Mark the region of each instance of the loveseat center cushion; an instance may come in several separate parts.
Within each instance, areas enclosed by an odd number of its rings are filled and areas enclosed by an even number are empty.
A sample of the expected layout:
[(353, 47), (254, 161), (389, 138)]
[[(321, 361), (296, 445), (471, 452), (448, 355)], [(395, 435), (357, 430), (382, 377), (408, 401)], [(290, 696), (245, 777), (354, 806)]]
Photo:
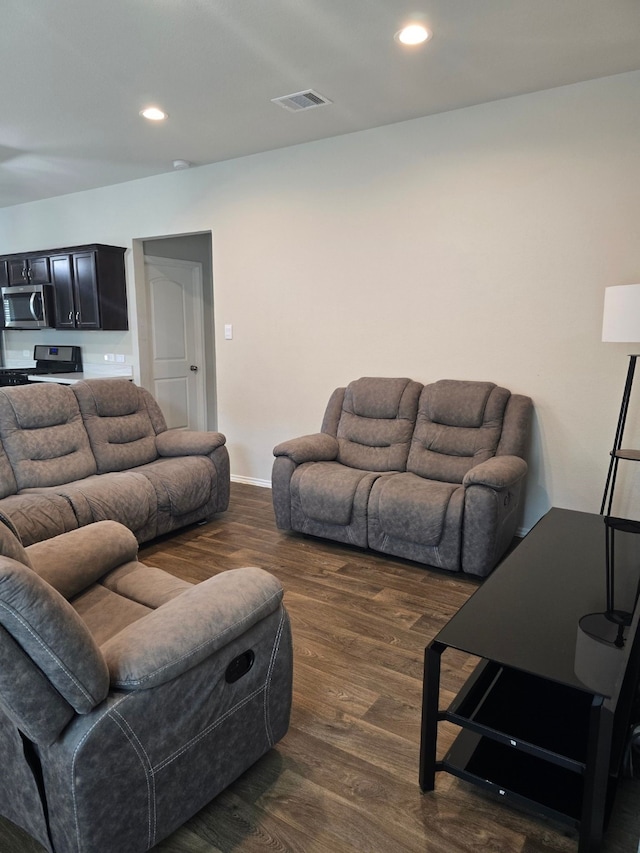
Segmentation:
[(350, 468), (335, 462), (304, 463), (294, 474), (291, 483), (292, 495), (299, 501), (305, 516), (319, 522), (330, 524), (348, 525), (351, 520), (355, 494), (361, 482), (377, 476), (371, 472)]
[(456, 484), (434, 481), (427, 481), (411, 473), (401, 473), (381, 478), (374, 486), (378, 509), (378, 519), (383, 533), (391, 537), (414, 542), (426, 546), (436, 546), (441, 540), (450, 503), (455, 492), (462, 487)]

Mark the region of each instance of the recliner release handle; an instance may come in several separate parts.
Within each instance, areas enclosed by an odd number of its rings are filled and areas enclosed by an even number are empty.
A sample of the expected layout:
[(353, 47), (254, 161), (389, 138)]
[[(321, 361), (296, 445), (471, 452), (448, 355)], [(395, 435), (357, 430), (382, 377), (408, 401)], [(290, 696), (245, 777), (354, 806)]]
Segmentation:
[(227, 667), (225, 674), (225, 679), (227, 683), (234, 683), (247, 673), (252, 668), (255, 658), (254, 650), (248, 650), (233, 659)]

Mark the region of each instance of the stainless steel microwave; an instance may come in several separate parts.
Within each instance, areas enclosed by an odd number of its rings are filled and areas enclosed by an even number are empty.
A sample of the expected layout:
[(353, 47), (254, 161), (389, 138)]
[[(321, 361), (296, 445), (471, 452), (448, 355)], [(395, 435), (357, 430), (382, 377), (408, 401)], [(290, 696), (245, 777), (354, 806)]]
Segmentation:
[(33, 329), (48, 328), (52, 326), (53, 285), (49, 284), (26, 284), (1, 288), (5, 329)]

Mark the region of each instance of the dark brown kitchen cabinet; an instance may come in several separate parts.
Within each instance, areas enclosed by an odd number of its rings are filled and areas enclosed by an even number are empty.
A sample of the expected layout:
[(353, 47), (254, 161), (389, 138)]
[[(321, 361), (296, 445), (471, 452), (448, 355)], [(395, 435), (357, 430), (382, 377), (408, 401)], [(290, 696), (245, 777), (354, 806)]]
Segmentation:
[(54, 288), (56, 328), (119, 330), (128, 330), (126, 290), (123, 248), (100, 245), (92, 245), (73, 248), (51, 260), (55, 261)]
[(51, 282), (50, 273), (50, 265), (48, 256), (43, 256), (39, 257), (31, 257), (13, 258), (8, 260), (8, 285), (35, 284), (45, 284)]
[(3, 264), (9, 284), (20, 284), (26, 281), (34, 283), (51, 283), (53, 287), (55, 309), (54, 324), (58, 329), (103, 330), (128, 330), (128, 320), (124, 258), (125, 248), (99, 244), (91, 244), (18, 255), (7, 255), (0, 258), (0, 284), (3, 276)]

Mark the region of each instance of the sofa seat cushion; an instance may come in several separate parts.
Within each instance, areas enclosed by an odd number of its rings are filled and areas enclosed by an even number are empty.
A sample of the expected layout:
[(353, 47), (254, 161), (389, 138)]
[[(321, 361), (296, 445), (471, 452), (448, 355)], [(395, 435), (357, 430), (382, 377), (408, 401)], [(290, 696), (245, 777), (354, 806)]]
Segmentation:
[(180, 595), (191, 588), (193, 584), (172, 575), (167, 572), (135, 560), (124, 563), (104, 576), (101, 582), (104, 587), (117, 594), (151, 609), (155, 609)]
[(348, 468), (336, 462), (311, 462), (299, 466), (293, 473), (290, 486), (291, 496), (291, 529), (305, 534), (327, 538), (361, 547), (367, 547), (367, 525), (368, 503), (373, 483), (382, 475), (378, 473)]
[(361, 483), (372, 478), (372, 473), (358, 469), (353, 469), (336, 462), (321, 462), (303, 465), (294, 473), (291, 483), (292, 497), (299, 505), (305, 516), (317, 522), (342, 525), (348, 525), (352, 518), (355, 495)]
[(106, 520), (118, 521), (130, 529), (139, 540), (154, 537), (157, 526), (157, 499), (153, 487), (147, 478), (139, 473), (125, 471), (96, 475), (56, 488), (57, 493), (67, 499), (72, 506), (80, 525)]
[(15, 527), (25, 548), (32, 544), (78, 528), (79, 522), (72, 505), (65, 497), (57, 493), (55, 488), (34, 491), (26, 490), (20, 494), (10, 495), (2, 499), (2, 511), (11, 521)]
[(80, 617), (97, 644), (101, 645), (128, 625), (150, 613), (152, 609), (136, 601), (132, 600), (113, 591), (98, 583), (91, 586), (70, 601), (73, 608)]
[(181, 516), (195, 511), (208, 504), (213, 495), (216, 477), (216, 469), (210, 458), (205, 456), (189, 456), (187, 457), (170, 457), (159, 459), (147, 465), (137, 467), (133, 472), (148, 479), (155, 492), (159, 512), (167, 512), (172, 516)]
[(377, 508), (376, 513), (381, 530), (388, 536), (409, 541), (428, 546), (438, 545), (442, 537), (453, 496), (461, 487), (456, 484), (425, 480), (411, 473), (403, 473), (385, 477), (375, 485), (372, 494), (372, 501), (376, 500)]

